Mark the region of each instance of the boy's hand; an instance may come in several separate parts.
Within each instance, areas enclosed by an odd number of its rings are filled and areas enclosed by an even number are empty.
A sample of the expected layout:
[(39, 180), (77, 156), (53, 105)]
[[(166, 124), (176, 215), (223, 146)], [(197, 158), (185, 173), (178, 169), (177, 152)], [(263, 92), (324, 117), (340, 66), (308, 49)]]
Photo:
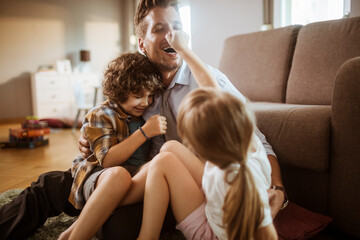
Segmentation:
[(167, 33), (165, 37), (170, 45), (171, 45), (171, 47), (175, 49), (176, 52), (181, 51), (188, 48), (189, 37), (184, 31), (180, 30), (173, 30), (168, 33)]
[(83, 158), (86, 158), (91, 155), (92, 152), (90, 148), (90, 144), (88, 140), (84, 137), (82, 132), (81, 131), (80, 136), (78, 142), (78, 144), (79, 150)]
[(145, 133), (149, 138), (166, 133), (167, 125), (166, 118), (163, 116), (157, 115), (153, 115), (148, 119), (142, 128)]

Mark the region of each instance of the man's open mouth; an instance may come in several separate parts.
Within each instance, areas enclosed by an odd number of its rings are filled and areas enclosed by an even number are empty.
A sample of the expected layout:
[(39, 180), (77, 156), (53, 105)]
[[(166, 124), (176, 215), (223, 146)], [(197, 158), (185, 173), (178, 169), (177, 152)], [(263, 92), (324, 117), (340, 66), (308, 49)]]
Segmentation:
[(176, 51), (171, 47), (167, 47), (162, 49), (167, 53), (176, 53)]

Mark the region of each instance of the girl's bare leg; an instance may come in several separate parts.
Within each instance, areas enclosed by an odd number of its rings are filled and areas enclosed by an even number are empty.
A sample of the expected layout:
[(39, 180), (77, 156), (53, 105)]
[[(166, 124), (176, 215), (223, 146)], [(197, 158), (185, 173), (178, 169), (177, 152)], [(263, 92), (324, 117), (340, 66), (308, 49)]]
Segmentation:
[(73, 228), (70, 235), (69, 239), (74, 239), (78, 240), (83, 239), (90, 239), (103, 224), (113, 211), (118, 205), (120, 201), (126, 194), (131, 184), (131, 177), (127, 170), (121, 167), (113, 167), (104, 171), (99, 177), (95, 190), (87, 202)]
[[(138, 240), (139, 239), (158, 239), (160, 235), (161, 229), (166, 211), (169, 203), (170, 202), (175, 217), (178, 223), (180, 222), (204, 202), (204, 197), (201, 189), (185, 165), (175, 154), (168, 152), (161, 152), (152, 160), (150, 164), (146, 181), (144, 203), (144, 208), (142, 225)], [(204, 171), (201, 167), (198, 169), (191, 169), (191, 172), (199, 174)]]
[[(182, 161), (185, 166), (189, 171), (199, 187), (201, 186), (202, 176), (203, 175), (204, 163), (199, 160), (191, 151), (178, 141), (173, 140), (165, 143), (160, 151), (161, 153), (166, 152), (170, 152), (174, 154)], [(121, 200), (120, 206), (127, 205), (142, 201), (144, 196), (145, 183), (149, 165), (150, 162), (147, 162), (141, 169), (132, 179), (132, 183), (130, 188), (128, 192), (122, 201)]]
[(192, 152), (182, 144), (180, 142), (174, 140), (168, 141), (161, 147), (160, 152), (170, 152), (176, 155), (176, 157), (180, 159), (191, 174), (194, 179), (198, 185), (199, 186), (201, 186), (202, 182), (203, 171), (204, 167), (204, 163), (200, 161), (198, 157)]

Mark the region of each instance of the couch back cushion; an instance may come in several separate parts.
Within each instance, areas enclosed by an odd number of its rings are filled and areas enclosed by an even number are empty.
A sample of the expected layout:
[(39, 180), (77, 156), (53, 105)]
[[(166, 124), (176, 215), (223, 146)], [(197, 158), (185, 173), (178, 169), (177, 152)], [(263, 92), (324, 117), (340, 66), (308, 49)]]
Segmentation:
[(347, 60), (360, 55), (360, 17), (313, 23), (302, 27), (299, 33), (294, 54), (293, 61), (289, 77), (286, 98), (286, 103), (301, 104), (314, 104), (327, 105), (331, 104), (334, 84), (336, 74), (340, 66)]
[(300, 25), (296, 25), (282, 28), (266, 31), (234, 36), (226, 39), (219, 67), (222, 72), (225, 73), (237, 89), (244, 95), (253, 101), (285, 102), (286, 83), (288, 78), (291, 62)]

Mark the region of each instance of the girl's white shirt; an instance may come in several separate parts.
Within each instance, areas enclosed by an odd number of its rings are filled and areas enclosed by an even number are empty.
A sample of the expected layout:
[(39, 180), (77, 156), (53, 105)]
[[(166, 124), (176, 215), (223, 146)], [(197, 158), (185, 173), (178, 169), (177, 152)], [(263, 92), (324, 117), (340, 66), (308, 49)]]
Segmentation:
[[(222, 208), (224, 203), (224, 199), (229, 188), (229, 184), (225, 182), (224, 177), (225, 177), (226, 169), (223, 170), (207, 160), (202, 180), (202, 188), (205, 194), (207, 202), (205, 209), (206, 216), (213, 231), (219, 240), (228, 239), (225, 228), (223, 226), (223, 212)], [(271, 167), (264, 148), (259, 138), (254, 133), (253, 139), (255, 150), (248, 153), (247, 166), (251, 173), (255, 182), (255, 185), (259, 193), (264, 206), (264, 218), (259, 227), (263, 227), (272, 223), (272, 219), (270, 209), (267, 190), (270, 188), (271, 182)], [(233, 178), (240, 168), (240, 164), (232, 164), (227, 168), (234, 171), (228, 175), (229, 179)]]

